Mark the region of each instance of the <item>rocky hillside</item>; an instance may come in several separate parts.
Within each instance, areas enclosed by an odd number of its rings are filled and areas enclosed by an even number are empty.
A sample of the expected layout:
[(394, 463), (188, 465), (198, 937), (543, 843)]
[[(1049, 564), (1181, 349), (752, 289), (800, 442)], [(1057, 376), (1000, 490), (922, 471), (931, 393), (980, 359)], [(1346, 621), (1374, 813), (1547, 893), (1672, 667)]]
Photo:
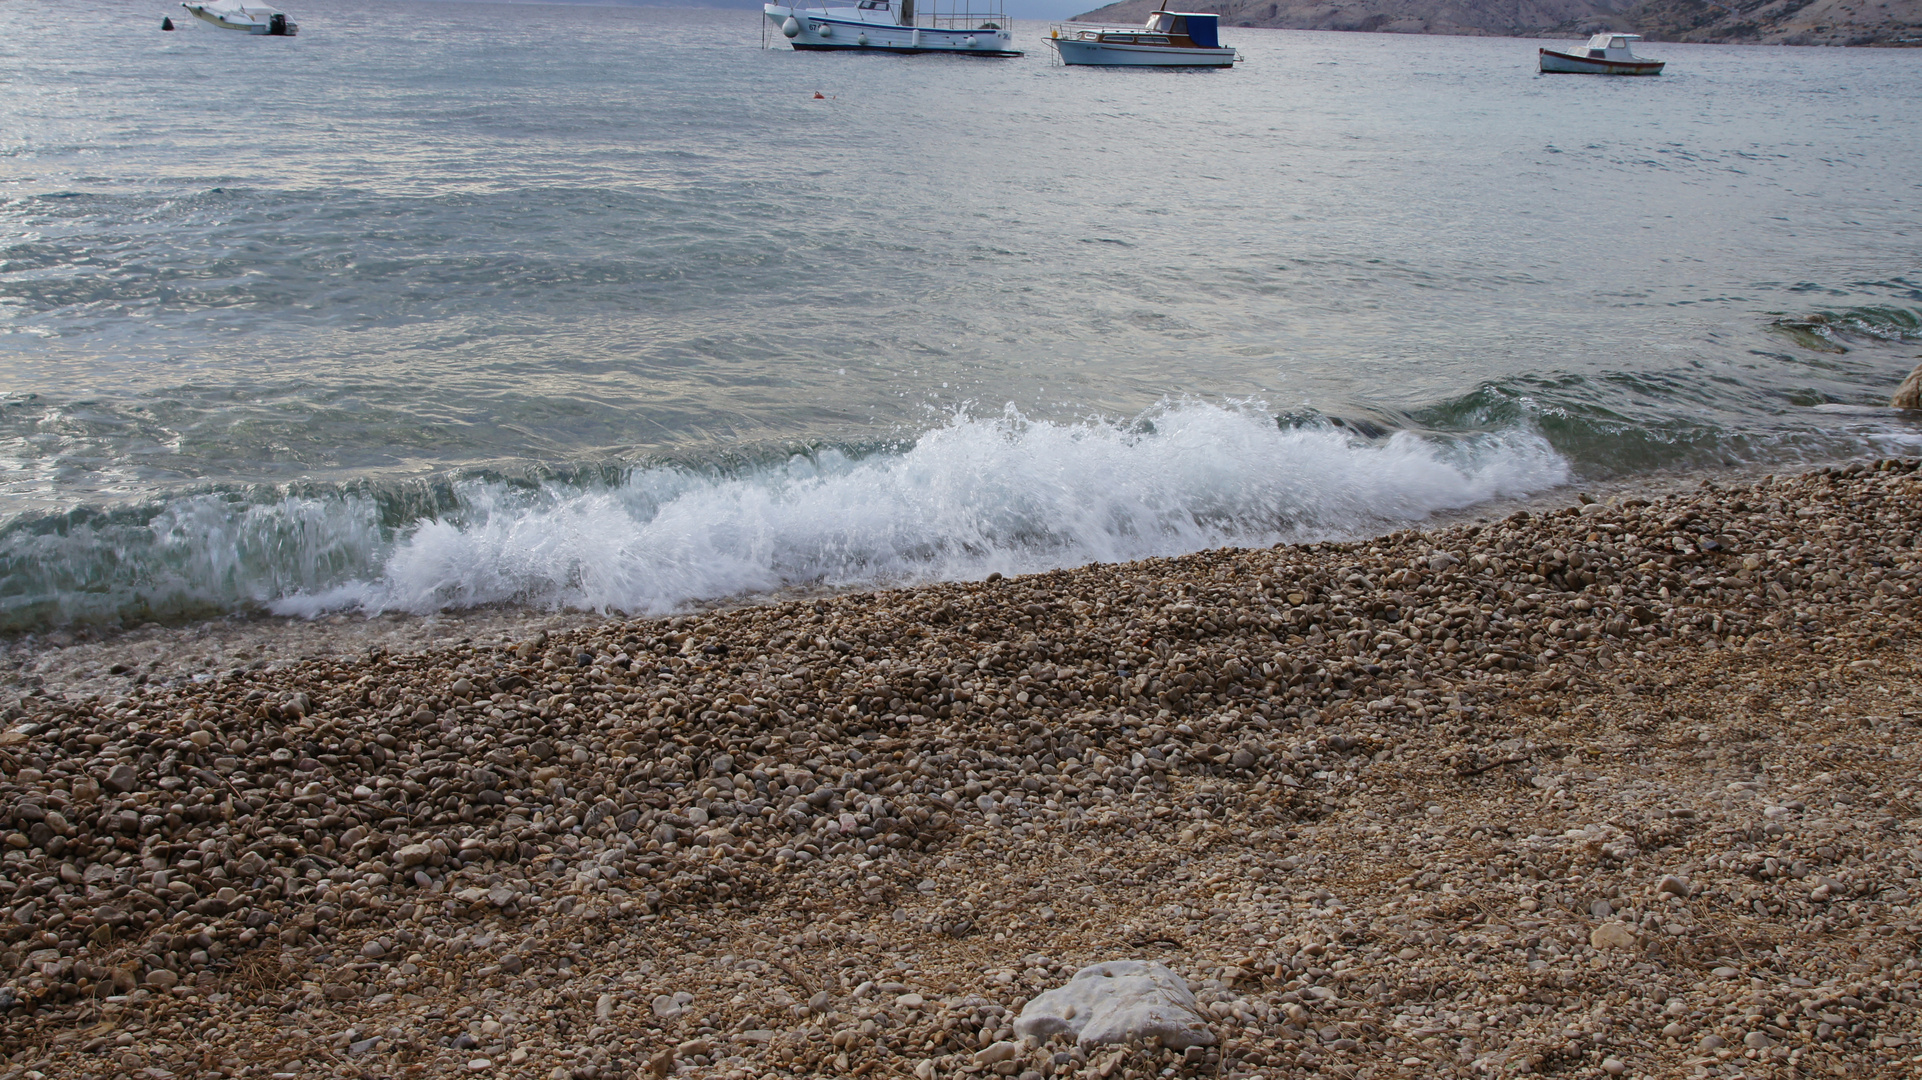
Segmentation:
[[(1604, 30), (1632, 31), (1658, 41), (1767, 44), (1922, 46), (1922, 0), (1551, 0), (1210, 0), (1194, 10), (1218, 11), (1229, 26), (1492, 36), (1573, 38)], [(1152, 0), (1123, 0), (1076, 17), (1084, 21), (1138, 23), (1159, 5)]]

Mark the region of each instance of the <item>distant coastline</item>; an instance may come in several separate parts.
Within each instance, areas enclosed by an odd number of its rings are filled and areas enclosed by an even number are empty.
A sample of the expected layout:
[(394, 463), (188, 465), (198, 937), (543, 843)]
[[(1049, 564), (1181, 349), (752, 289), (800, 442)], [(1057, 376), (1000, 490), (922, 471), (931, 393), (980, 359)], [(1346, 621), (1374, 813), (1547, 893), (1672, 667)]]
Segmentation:
[[(1471, 0), (1445, 3), (1429, 0), (1218, 0), (1197, 9), (1219, 12), (1228, 26), (1446, 35), (1575, 38), (1606, 30), (1638, 33), (1651, 40), (1702, 43), (1922, 47), (1922, 0), (1734, 0), (1636, 0), (1618, 5), (1606, 0), (1541, 0), (1516, 4)], [(1073, 17), (1082, 21), (1137, 23), (1158, 6), (1153, 0), (1123, 0)]]

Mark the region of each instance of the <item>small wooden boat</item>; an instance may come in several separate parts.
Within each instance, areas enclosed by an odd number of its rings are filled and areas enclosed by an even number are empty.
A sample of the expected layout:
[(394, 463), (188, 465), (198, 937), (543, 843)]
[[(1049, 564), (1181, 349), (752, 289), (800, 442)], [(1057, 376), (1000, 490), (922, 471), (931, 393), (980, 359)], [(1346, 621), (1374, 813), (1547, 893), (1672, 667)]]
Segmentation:
[(1239, 59), (1235, 49), (1218, 44), (1218, 15), (1210, 13), (1184, 13), (1159, 10), (1152, 13), (1142, 27), (1058, 22), (1052, 27), (1049, 41), (1065, 65), (1100, 66), (1229, 67)]
[(208, 2), (183, 2), (181, 6), (201, 20), (217, 27), (263, 36), (296, 36), (299, 27), (283, 13), (264, 4), (248, 3), (243, 0), (208, 0)]
[(1564, 52), (1543, 48), (1539, 49), (1539, 69), (1541, 73), (1562, 73), (1624, 75), (1658, 75), (1666, 62), (1639, 58), (1632, 54), (1630, 42), (1641, 40), (1640, 35), (1601, 33), (1593, 36), (1584, 48)]

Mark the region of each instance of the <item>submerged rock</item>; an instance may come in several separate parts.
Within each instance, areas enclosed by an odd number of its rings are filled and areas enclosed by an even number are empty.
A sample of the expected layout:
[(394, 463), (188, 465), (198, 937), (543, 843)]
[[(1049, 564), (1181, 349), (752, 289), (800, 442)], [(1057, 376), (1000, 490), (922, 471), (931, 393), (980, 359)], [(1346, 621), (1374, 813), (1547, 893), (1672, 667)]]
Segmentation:
[(1922, 364), (1918, 364), (1905, 379), (1893, 396), (1890, 403), (1892, 407), (1904, 409), (1922, 409)]
[(1024, 1008), (1014, 1027), (1016, 1033), (1044, 1040), (1059, 1033), (1070, 1033), (1081, 1047), (1126, 1043), (1158, 1036), (1163, 1046), (1173, 1049), (1211, 1045), (1217, 1040), (1198, 1012), (1195, 998), (1184, 979), (1157, 961), (1113, 961), (1081, 968), (1066, 985), (1039, 995)]

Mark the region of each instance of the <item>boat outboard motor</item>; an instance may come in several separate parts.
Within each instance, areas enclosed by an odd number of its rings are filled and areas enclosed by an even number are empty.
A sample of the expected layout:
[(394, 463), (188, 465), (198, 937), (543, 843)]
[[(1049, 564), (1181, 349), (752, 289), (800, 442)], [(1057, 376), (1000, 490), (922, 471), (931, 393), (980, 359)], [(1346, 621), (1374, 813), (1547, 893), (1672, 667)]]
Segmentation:
[(163, 16), (163, 20), (160, 29), (163, 31), (174, 31), (175, 27), (170, 18)]
[(274, 13), (269, 18), (268, 36), (287, 36), (287, 19), (284, 13)]

